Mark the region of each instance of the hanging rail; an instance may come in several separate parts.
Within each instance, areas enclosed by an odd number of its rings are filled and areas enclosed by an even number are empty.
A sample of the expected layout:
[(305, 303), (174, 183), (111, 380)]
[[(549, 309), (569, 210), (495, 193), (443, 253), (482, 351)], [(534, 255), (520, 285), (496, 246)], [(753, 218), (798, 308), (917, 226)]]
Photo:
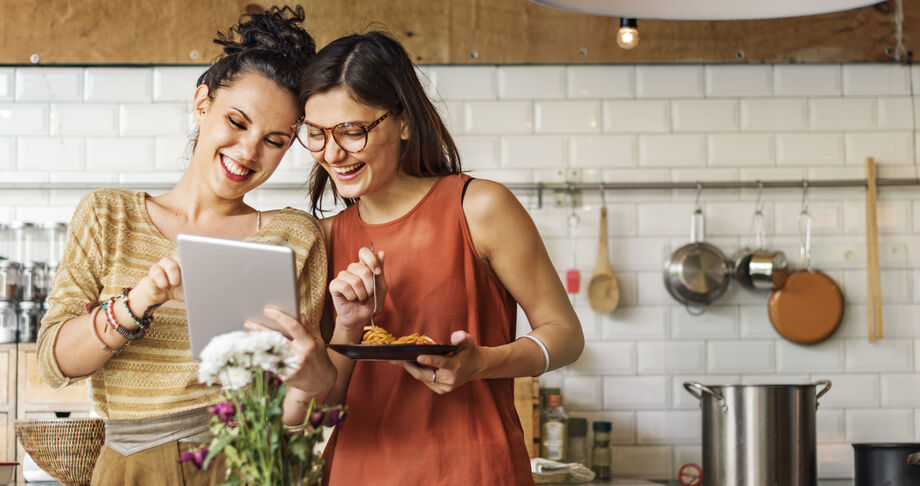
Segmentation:
[[(509, 189), (526, 191), (528, 190), (541, 192), (545, 190), (563, 191), (592, 190), (660, 190), (683, 189), (750, 189), (801, 188), (806, 185), (810, 188), (868, 187), (867, 179), (810, 180), (802, 179), (798, 180), (772, 181), (767, 180), (749, 181), (640, 182), (562, 183), (504, 183)], [(0, 190), (92, 190), (105, 187), (140, 190), (165, 190), (174, 187), (175, 183), (101, 183), (0, 183)], [(877, 186), (920, 186), (920, 178), (886, 178), (877, 180)], [(259, 188), (265, 190), (307, 190), (306, 183), (269, 183)]]
[[(807, 184), (807, 188), (868, 187), (867, 179), (812, 180), (802, 179), (798, 180), (772, 181), (767, 180), (751, 181), (710, 181), (676, 182), (636, 182), (568, 183), (564, 182), (554, 183), (503, 183), (507, 188), (514, 190), (656, 190), (685, 189), (717, 189), (800, 188)], [(92, 190), (104, 187), (141, 190), (146, 189), (156, 190), (173, 188), (175, 183), (101, 183), (0, 183), (0, 190)], [(920, 178), (879, 178), (876, 186), (913, 186), (920, 185)], [(259, 188), (266, 190), (307, 190), (307, 183), (268, 183)]]

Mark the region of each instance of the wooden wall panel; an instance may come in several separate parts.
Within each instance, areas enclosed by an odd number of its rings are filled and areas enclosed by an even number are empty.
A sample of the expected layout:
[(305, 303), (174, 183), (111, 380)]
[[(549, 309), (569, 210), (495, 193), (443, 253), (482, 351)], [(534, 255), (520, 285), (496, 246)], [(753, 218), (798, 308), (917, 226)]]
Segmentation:
[[(307, 26), (321, 46), (343, 34), (362, 31), (375, 24), (383, 26), (401, 40), (418, 63), (433, 64), (642, 63), (759, 62), (894, 62), (890, 51), (896, 47), (894, 0), (855, 10), (799, 18), (739, 21), (639, 21), (640, 45), (630, 52), (617, 48), (614, 39), (619, 19), (566, 12), (537, 5), (527, 0), (390, 0), (300, 0), (307, 13)], [(40, 64), (204, 64), (220, 52), (211, 41), (217, 31), (234, 23), (240, 14), (271, 3), (246, 0), (136, 0), (0, 0), (0, 64), (30, 64), (30, 56), (37, 53)], [(920, 36), (920, 2), (904, 1), (904, 40), (907, 50), (916, 50)]]

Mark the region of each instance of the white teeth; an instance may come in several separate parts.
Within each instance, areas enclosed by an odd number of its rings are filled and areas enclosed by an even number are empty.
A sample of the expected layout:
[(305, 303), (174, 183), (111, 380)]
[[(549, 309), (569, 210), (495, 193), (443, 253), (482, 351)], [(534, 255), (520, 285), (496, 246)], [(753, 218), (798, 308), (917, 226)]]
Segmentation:
[(224, 156), (220, 158), (222, 162), (227, 171), (235, 175), (240, 176), (244, 176), (252, 172), (252, 170), (238, 164), (228, 157)]
[(358, 169), (365, 164), (362, 163), (359, 163), (348, 166), (340, 167), (333, 167), (333, 171), (340, 174), (346, 174), (354, 171)]

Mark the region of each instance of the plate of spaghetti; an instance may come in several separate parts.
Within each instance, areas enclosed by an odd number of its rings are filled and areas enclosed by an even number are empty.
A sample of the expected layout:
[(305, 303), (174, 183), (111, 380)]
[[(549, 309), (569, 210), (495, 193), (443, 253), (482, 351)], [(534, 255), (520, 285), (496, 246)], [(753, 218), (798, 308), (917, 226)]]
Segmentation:
[(361, 343), (354, 345), (330, 344), (328, 347), (352, 359), (361, 360), (415, 361), (419, 355), (425, 354), (446, 355), (456, 351), (459, 346), (440, 344), (426, 335), (415, 333), (397, 338), (379, 326), (366, 326)]

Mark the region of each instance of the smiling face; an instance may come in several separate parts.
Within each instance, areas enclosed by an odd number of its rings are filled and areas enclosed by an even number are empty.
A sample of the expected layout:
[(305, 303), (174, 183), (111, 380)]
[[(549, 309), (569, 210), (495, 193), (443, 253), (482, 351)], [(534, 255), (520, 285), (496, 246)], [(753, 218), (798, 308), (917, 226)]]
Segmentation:
[[(327, 135), (325, 147), (321, 151), (312, 153), (313, 158), (328, 172), (336, 187), (337, 192), (344, 198), (357, 198), (384, 188), (396, 179), (401, 171), (399, 166), (400, 142), (408, 137), (408, 127), (394, 114), (382, 120), (368, 132), (367, 144), (360, 152), (348, 153), (338, 145), (333, 137)], [(305, 104), (305, 120), (314, 126), (330, 128), (343, 123), (369, 125), (386, 114), (387, 110), (356, 101), (345, 88), (341, 87), (310, 96)]]
[(299, 113), (294, 95), (262, 75), (251, 72), (244, 72), (230, 85), (219, 89), (209, 97), (208, 88), (202, 84), (195, 92), (194, 114), (199, 126), (199, 135), (190, 168), (219, 198), (238, 199), (267, 180), (276, 169), (291, 143), (293, 135), (292, 127), (298, 119)]

